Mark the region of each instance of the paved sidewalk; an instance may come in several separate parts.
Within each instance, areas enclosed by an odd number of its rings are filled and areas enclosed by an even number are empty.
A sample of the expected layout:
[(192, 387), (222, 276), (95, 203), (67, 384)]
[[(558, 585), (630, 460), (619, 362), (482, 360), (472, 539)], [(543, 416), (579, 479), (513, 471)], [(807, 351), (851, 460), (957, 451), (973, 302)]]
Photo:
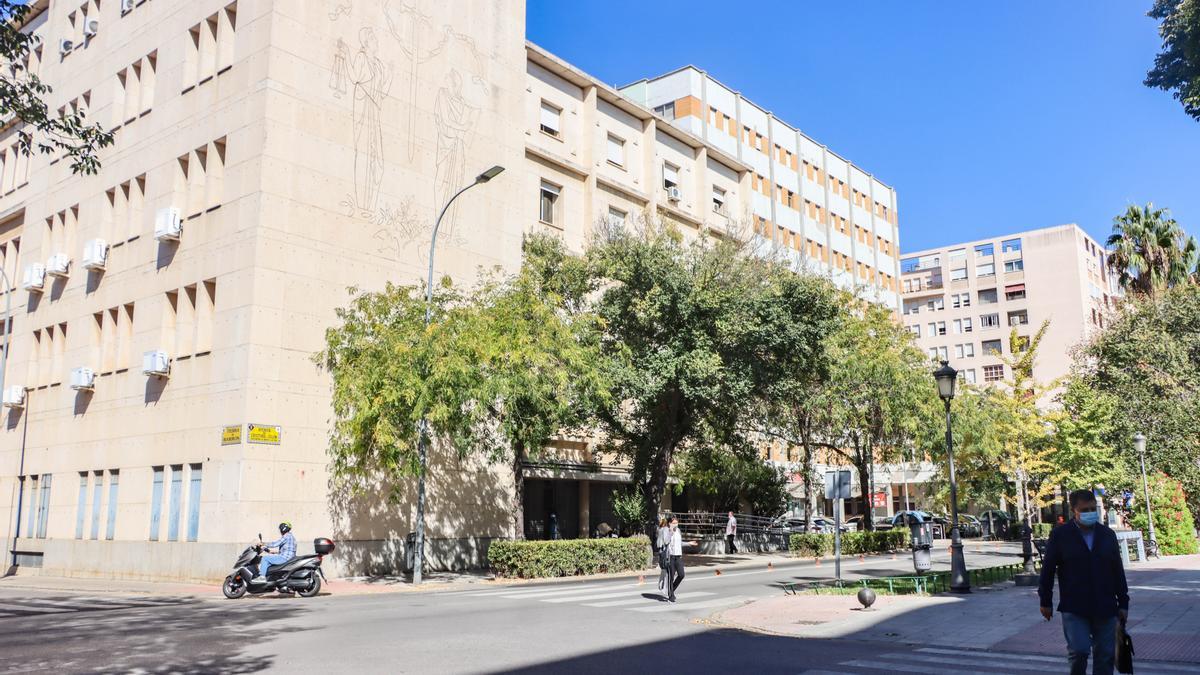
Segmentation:
[[(976, 588), (971, 595), (903, 596), (880, 596), (873, 610), (863, 612), (854, 596), (824, 595), (778, 596), (721, 613), (719, 623), (768, 633), (807, 638), (841, 638), (854, 640), (1059, 656), (1066, 654), (1059, 617), (1047, 623), (1039, 616), (1036, 588), (1018, 587), (1009, 582), (990, 588)], [(1200, 665), (1200, 604), (1193, 599), (1200, 590), (1200, 556), (1183, 556), (1136, 564), (1127, 570), (1131, 596), (1129, 631), (1133, 638), (1138, 661), (1168, 661)]]
[[(424, 585), (416, 587), (405, 576), (387, 576), (330, 578), (324, 586), (326, 592), (336, 595), (352, 595), (403, 592), (429, 592), (465, 589), (476, 585), (489, 586), (567, 584), (575, 582), (639, 577), (658, 578), (658, 566), (639, 571), (556, 578), (522, 579), (498, 578), (486, 571), (426, 574)], [(20, 573), (14, 576), (0, 577), (0, 589), (102, 593), (134, 595), (221, 597), (219, 581), (207, 583), (129, 580), (80, 577), (60, 577)], [(722, 555), (685, 554), (684, 560), (688, 575), (709, 575), (787, 565), (796, 570), (794, 579), (801, 582), (833, 577), (834, 561), (827, 557), (818, 561), (794, 556), (787, 552)], [(911, 554), (903, 553), (843, 557), (843, 578), (850, 579), (862, 577), (912, 573)], [(969, 564), (988, 566), (1014, 562), (1020, 550), (1019, 543), (967, 541)], [(934, 570), (949, 569), (946, 541), (935, 542)]]

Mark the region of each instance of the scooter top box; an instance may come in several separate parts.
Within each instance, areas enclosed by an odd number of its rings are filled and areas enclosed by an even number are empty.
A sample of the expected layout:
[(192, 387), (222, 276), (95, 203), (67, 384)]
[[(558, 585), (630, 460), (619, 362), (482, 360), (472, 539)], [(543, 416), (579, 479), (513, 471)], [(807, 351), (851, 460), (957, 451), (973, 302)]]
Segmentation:
[(332, 552), (335, 548), (335, 543), (331, 540), (327, 538), (316, 538), (314, 541), (314, 546), (315, 552), (319, 555), (326, 555)]

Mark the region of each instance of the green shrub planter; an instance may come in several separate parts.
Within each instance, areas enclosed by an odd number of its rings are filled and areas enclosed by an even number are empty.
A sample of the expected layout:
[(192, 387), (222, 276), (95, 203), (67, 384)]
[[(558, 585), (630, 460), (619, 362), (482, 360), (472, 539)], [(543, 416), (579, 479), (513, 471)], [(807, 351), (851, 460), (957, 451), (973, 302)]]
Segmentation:
[(488, 557), (492, 570), (500, 577), (533, 578), (560, 577), (643, 570), (651, 566), (651, 544), (646, 536), (638, 535), (630, 538), (614, 538), (536, 541), (493, 541), (489, 546)]
[[(909, 533), (907, 529), (893, 529), (865, 532), (848, 532), (841, 535), (842, 555), (853, 555), (885, 553), (902, 549), (908, 546)], [(830, 533), (792, 534), (789, 540), (789, 550), (802, 557), (822, 557), (834, 553), (834, 535)]]

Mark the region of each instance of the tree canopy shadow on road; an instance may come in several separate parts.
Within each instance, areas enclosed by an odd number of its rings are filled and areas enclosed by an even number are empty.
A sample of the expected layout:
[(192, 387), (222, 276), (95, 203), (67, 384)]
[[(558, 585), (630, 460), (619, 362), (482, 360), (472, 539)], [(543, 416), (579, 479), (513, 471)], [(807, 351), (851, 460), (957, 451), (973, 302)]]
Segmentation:
[[(239, 601), (203, 601), (181, 598), (162, 601), (153, 606), (110, 610), (96, 609), (107, 604), (120, 606), (120, 600), (79, 601), (78, 605), (97, 604), (85, 611), (30, 615), (0, 623), (5, 638), (0, 642), (0, 661), (15, 671), (76, 672), (129, 672), (232, 675), (263, 671), (274, 666), (274, 658), (246, 657), (244, 650), (269, 639), (280, 630), (279, 623), (311, 611), (302, 600), (292, 599), (295, 604), (254, 602), (251, 598)], [(288, 631), (308, 630), (289, 625)], [(15, 599), (6, 597), (6, 605)]]

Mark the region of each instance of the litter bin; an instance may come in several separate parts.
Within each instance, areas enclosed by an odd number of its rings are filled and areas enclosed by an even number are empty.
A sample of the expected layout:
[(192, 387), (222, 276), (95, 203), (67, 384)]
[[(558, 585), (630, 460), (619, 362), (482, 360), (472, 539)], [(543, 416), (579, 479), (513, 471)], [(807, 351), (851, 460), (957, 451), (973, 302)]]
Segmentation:
[(914, 522), (910, 524), (911, 544), (913, 554), (914, 570), (919, 574), (929, 571), (932, 567), (931, 552), (933, 541), (933, 524), (928, 522)]
[(409, 532), (405, 539), (405, 561), (406, 569), (410, 572), (415, 569), (416, 537), (416, 533)]

